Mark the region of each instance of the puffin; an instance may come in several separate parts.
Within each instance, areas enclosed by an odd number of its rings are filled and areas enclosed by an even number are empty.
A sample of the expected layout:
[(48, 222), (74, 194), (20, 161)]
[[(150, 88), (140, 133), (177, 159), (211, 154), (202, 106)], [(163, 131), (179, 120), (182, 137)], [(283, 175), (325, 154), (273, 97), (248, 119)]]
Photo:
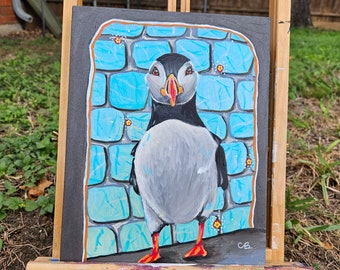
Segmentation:
[(150, 263), (155, 262), (161, 258), (159, 247), (159, 234), (163, 227), (170, 224), (180, 224), (190, 222), (194, 220), (198, 220), (198, 236), (195, 245), (182, 257), (185, 259), (193, 257), (203, 257), (208, 254), (202, 242), (205, 222), (214, 210), (218, 187), (226, 189), (228, 185), (226, 160), (224, 151), (220, 144), (222, 140), (207, 129), (198, 114), (196, 107), (196, 91), (199, 75), (190, 59), (183, 55), (176, 53), (169, 53), (161, 56), (152, 64), (145, 77), (146, 82), (152, 99), (151, 117), (145, 133), (141, 139), (132, 150), (131, 154), (133, 158), (129, 182), (133, 187), (136, 193), (141, 196), (146, 223), (151, 235), (152, 243), (151, 253), (141, 258), (138, 263)]

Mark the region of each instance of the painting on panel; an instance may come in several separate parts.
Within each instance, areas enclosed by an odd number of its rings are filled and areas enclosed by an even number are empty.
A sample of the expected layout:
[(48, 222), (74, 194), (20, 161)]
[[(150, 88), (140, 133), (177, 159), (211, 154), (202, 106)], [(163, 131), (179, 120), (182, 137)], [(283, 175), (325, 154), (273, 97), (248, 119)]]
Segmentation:
[(269, 22), (267, 18), (174, 13), (93, 8), (73, 8), (73, 19), (67, 143), (61, 260), (148, 263), (265, 264), (266, 169), (269, 42)]

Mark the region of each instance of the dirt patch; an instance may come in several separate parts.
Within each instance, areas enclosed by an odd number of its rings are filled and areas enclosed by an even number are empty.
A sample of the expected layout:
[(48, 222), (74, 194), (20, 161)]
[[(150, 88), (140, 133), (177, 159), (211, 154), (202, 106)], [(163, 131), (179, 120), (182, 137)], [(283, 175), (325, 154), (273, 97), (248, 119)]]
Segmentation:
[[(340, 138), (340, 99), (338, 98), (325, 104), (315, 99), (297, 99), (289, 103), (289, 112), (290, 120), (288, 124), (289, 137), (288, 141), (287, 166), (287, 189), (291, 189), (293, 198), (305, 199), (303, 198), (315, 198), (314, 204), (305, 210), (295, 211), (286, 210), (286, 220), (298, 220), (301, 226), (307, 228), (313, 226), (336, 224), (340, 224), (340, 217), (339, 213), (340, 205), (340, 165), (332, 166), (331, 164), (340, 160), (340, 143), (327, 153), (327, 148), (334, 142)], [(340, 269), (340, 231), (325, 231), (312, 233), (313, 236), (321, 242), (319, 244), (306, 234), (299, 240), (301, 233), (296, 230), (287, 230), (285, 237), (286, 248), (285, 251), (285, 257), (287, 261), (298, 261), (307, 265), (313, 266), (317, 269)], [(325, 201), (320, 180), (324, 176), (327, 187), (328, 202)], [(328, 173), (327, 166), (331, 167), (333, 174)]]
[(0, 222), (0, 226), (3, 227), (3, 231), (0, 236), (3, 240), (3, 249), (0, 254), (0, 269), (7, 270), (18, 270), (25, 269), (27, 262), (35, 259), (40, 256), (51, 256), (52, 252), (53, 226), (53, 220), (52, 216), (40, 216), (38, 211), (33, 212), (11, 212), (6, 219)]

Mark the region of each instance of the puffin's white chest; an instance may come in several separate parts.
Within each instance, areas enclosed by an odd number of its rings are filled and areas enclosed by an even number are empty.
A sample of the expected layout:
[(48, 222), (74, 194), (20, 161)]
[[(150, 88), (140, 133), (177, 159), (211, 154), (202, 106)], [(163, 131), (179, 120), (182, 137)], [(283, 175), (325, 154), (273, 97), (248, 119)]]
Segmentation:
[(137, 177), (137, 181), (142, 198), (144, 203), (148, 204), (152, 209), (166, 221), (176, 223), (189, 221), (193, 219), (206, 208), (212, 208), (215, 202), (217, 187), (217, 171), (215, 159), (215, 153), (217, 148), (217, 144), (212, 137), (210, 133), (206, 128), (190, 125), (178, 120), (171, 119), (163, 122), (155, 126), (146, 132), (139, 144), (135, 156), (135, 170)]

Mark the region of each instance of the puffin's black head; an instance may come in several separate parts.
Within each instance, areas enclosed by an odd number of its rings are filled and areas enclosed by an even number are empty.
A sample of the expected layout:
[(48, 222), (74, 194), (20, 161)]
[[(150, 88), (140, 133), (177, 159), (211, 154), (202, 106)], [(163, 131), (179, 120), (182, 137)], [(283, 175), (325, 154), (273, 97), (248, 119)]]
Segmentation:
[(146, 76), (146, 81), (153, 99), (159, 103), (170, 105), (172, 106), (185, 104), (194, 96), (197, 84), (198, 74), (194, 69), (194, 66), (188, 58), (180, 54), (174, 53), (169, 53), (161, 56), (152, 64)]
[(175, 75), (176, 78), (178, 74), (177, 73), (179, 70), (185, 63), (190, 61), (191, 60), (181, 54), (173, 53), (168, 53), (170, 54), (165, 54), (158, 58), (157, 59), (156, 61), (160, 62), (163, 66), (165, 70), (165, 72), (167, 76), (171, 74), (171, 73)]

